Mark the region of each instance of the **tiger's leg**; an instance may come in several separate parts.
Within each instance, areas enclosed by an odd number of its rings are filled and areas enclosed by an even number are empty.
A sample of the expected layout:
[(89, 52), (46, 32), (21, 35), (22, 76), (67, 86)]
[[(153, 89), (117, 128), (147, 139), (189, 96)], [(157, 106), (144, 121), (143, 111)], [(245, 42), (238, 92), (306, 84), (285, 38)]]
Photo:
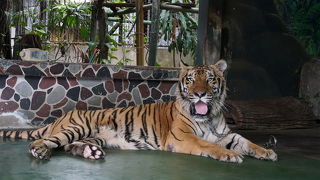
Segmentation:
[(220, 161), (241, 163), (243, 160), (242, 161), (242, 156), (236, 152), (227, 149), (221, 146), (202, 139), (190, 132), (186, 133), (186, 131), (182, 132), (177, 132), (171, 131), (166, 141), (165, 148), (164, 150), (174, 152), (201, 156), (210, 157), (216, 159)]
[(230, 133), (232, 134), (229, 134), (225, 137), (220, 140), (219, 140), (218, 144), (229, 149), (234, 151), (237, 152), (242, 155), (246, 155), (254, 157), (258, 159), (270, 160), (275, 161), (277, 160), (277, 155), (274, 151), (270, 149), (266, 149), (255, 144), (240, 135), (235, 133)]
[[(50, 158), (52, 149), (60, 147), (62, 147), (67, 144), (69, 144), (80, 139), (80, 133), (75, 133), (71, 130), (67, 129), (65, 129), (55, 134), (43, 139), (39, 139), (32, 142), (29, 146), (29, 150), (35, 158), (48, 160)], [(86, 137), (89, 135), (84, 133), (81, 137)]]
[(93, 138), (87, 138), (76, 141), (70, 144), (65, 145), (64, 148), (65, 151), (71, 153), (72, 155), (79, 156), (86, 158), (93, 159), (103, 159), (105, 155), (105, 153), (102, 149), (106, 144), (106, 140), (100, 137), (95, 137)]

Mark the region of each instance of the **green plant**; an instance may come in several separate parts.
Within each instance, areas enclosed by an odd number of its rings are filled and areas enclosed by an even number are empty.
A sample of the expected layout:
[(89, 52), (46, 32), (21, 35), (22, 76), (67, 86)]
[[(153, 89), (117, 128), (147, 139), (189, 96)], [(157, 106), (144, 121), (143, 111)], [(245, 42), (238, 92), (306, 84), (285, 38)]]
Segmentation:
[[(27, 31), (28, 33), (38, 35), (43, 41), (44, 49), (49, 50), (54, 47), (61, 50), (62, 56), (65, 56), (65, 51), (69, 49), (72, 45), (67, 43), (77, 40), (88, 40), (89, 36), (91, 5), (86, 3), (58, 3), (53, 0), (50, 0), (49, 7), (39, 12), (38, 8), (43, 0), (37, 0), (36, 3), (37, 3), (35, 7), (26, 8), (22, 11), (15, 13), (10, 13), (11, 21), (11, 26), (17, 26), (19, 25)], [(39, 18), (41, 13), (46, 13), (49, 15), (46, 21), (40, 20)], [(52, 45), (52, 41), (57, 41), (57, 46)], [(56, 55), (54, 60), (58, 60), (61, 58)], [(27, 23), (29, 20), (29, 24)]]
[(54, 16), (50, 17), (49, 16), (48, 23), (49, 30), (53, 33), (58, 30), (60, 34), (60, 36), (63, 36), (63, 34), (66, 30), (69, 31), (78, 32), (82, 40), (87, 40), (89, 39), (89, 35), (91, 8), (90, 4), (86, 3), (54, 3), (48, 8), (43, 11), (48, 12)]
[[(58, 52), (54, 60), (59, 60), (65, 55), (65, 51), (72, 49), (71, 46), (75, 49), (75, 45), (69, 42), (80, 41), (85, 42), (89, 47), (86, 56), (94, 63), (98, 62), (99, 53), (95, 54), (93, 52), (98, 46), (96, 41), (99, 37), (93, 39), (89, 43), (91, 16), (92, 7), (90, 3), (71, 3), (68, 1), (63, 1), (49, 0), (50, 6), (40, 12), (33, 7), (12, 15), (12, 26), (17, 26), (18, 24), (25, 28), (30, 33), (39, 35), (45, 44), (47, 49), (54, 47), (52, 44), (54, 42), (57, 49), (59, 49), (61, 53), (61, 57), (57, 57)], [(176, 51), (185, 56), (191, 53), (193, 55), (195, 54), (196, 42), (196, 36), (197, 22), (190, 13), (183, 13), (181, 12), (175, 13), (168, 11), (162, 11), (160, 21), (161, 35), (166, 41), (170, 41), (169, 51)], [(135, 16), (123, 15), (116, 18), (125, 19), (125, 21), (121, 21), (120, 26), (116, 26), (120, 24), (107, 21), (108, 27), (112, 27), (108, 34), (106, 34), (106, 45), (109, 49), (107, 59), (103, 59), (102, 63), (110, 64), (112, 60), (116, 60), (118, 65), (124, 65), (132, 60), (125, 55), (130, 51), (124, 48), (130, 43), (134, 42), (134, 35), (130, 26), (124, 26), (125, 23), (135, 24)], [(123, 37), (121, 42), (117, 42), (117, 40), (120, 35), (111, 30), (116, 29), (122, 26)], [(122, 59), (112, 55), (112, 53), (121, 49), (123, 54)], [(192, 0), (171, 0), (172, 3), (188, 3), (193, 2)], [(46, 13), (49, 17), (44, 21), (40, 21), (39, 17), (41, 13)], [(125, 3), (125, 0), (112, 0), (108, 2)], [(110, 8), (104, 7), (105, 12), (108, 13), (113, 12)], [(27, 18), (33, 22), (31, 26), (27, 24)], [(145, 44), (148, 40), (147, 37), (144, 38)], [(41, 0), (36, 0), (38, 3), (38, 8)]]
[[(59, 58), (57, 53), (53, 61), (60, 60), (63, 55), (66, 56), (65, 52), (70, 49), (71, 46), (75, 46), (74, 44), (70, 44), (69, 42), (80, 41), (84, 41), (89, 46), (87, 53), (89, 58), (94, 57), (91, 62), (97, 62), (97, 57), (99, 57), (99, 54), (93, 56), (93, 51), (97, 46), (96, 42), (88, 42), (90, 34), (91, 12), (92, 11), (90, 3), (58, 3), (54, 0), (50, 0), (50, 6), (40, 12), (37, 10), (42, 0), (37, 0), (37, 3), (36, 7), (29, 7), (24, 10), (17, 13), (11, 14), (11, 26), (16, 26), (20, 25), (29, 33), (39, 35), (42, 40), (46, 44), (45, 49), (49, 50), (54, 47), (55, 47), (61, 51), (61, 55)], [(116, 41), (114, 40), (117, 35), (115, 34), (106, 34), (106, 46), (112, 51), (116, 51), (118, 45)], [(39, 18), (40, 13), (47, 13), (49, 16), (45, 22), (40, 21)], [(118, 58), (114, 56), (110, 53), (108, 54), (109, 60), (104, 59), (102, 62), (108, 64), (111, 59), (115, 59)], [(124, 60), (119, 60), (120, 64), (130, 60), (126, 59)], [(31, 25), (26, 23), (31, 21)], [(56, 42), (54, 46), (51, 43)], [(73, 47), (75, 50), (77, 49)], [(76, 50), (80, 50), (79, 48)], [(65, 57), (66, 59), (69, 57)]]
[(278, 8), (279, 13), (285, 22), (287, 23), (291, 33), (298, 38), (305, 47), (308, 53), (314, 56), (320, 57), (320, 4), (319, 0), (275, 0), (276, 4)]
[[(16, 13), (10, 13), (9, 15), (11, 24), (9, 25), (14, 26), (21, 25), (25, 30), (31, 33), (39, 36), (42, 38), (47, 36), (48, 34), (48, 32), (46, 32), (46, 25), (39, 21), (39, 15), (36, 8), (32, 7), (31, 7)], [(31, 22), (31, 26), (28, 26), (27, 21), (28, 18)]]
[(160, 24), (161, 34), (164, 40), (166, 41), (170, 41), (169, 48), (168, 47), (169, 52), (173, 51), (174, 50), (184, 55), (185, 56), (191, 53), (192, 56), (196, 55), (195, 54), (196, 45), (197, 41), (197, 26), (198, 28), (197, 22), (189, 13), (185, 13), (181, 12), (173, 13), (169, 11), (162, 11), (160, 15)]

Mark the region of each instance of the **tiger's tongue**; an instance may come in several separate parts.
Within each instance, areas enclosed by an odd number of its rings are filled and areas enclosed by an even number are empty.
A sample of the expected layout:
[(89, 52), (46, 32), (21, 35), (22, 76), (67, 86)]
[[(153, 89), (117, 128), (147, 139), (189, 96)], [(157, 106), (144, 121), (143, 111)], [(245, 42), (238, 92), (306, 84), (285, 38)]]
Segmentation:
[(208, 108), (207, 104), (201, 101), (200, 101), (196, 103), (195, 106), (196, 114), (204, 115), (207, 114), (208, 110)]

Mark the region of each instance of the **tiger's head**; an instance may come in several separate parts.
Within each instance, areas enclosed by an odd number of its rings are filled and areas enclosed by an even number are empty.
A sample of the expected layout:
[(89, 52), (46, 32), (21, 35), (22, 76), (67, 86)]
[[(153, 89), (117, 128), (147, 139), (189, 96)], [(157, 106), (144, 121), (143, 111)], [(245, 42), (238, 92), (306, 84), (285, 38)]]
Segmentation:
[(183, 67), (180, 74), (180, 78), (179, 87), (177, 91), (177, 99), (181, 101), (182, 108), (184, 108), (196, 121), (201, 122), (211, 119), (211, 117), (218, 115), (223, 107), (226, 94), (226, 83), (223, 74), (227, 67), (226, 61), (220, 59), (216, 64), (207, 66)]

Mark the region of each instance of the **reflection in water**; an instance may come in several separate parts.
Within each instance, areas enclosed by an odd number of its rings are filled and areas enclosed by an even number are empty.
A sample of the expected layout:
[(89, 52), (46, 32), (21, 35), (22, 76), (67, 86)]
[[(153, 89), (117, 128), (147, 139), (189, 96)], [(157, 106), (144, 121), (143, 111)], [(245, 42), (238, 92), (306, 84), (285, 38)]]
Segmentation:
[(29, 157), (28, 157), (30, 160), (30, 167), (34, 168), (38, 168), (36, 167), (41, 166), (48, 163), (50, 161), (46, 160), (41, 160), (34, 158), (29, 152)]
[(30, 140), (20, 139), (8, 138), (4, 138), (0, 137), (0, 143), (5, 142), (32, 142)]
[(272, 149), (276, 148), (278, 140), (277, 142), (277, 140), (275, 136), (271, 135), (270, 134), (269, 141), (264, 144), (263, 146), (268, 149)]

